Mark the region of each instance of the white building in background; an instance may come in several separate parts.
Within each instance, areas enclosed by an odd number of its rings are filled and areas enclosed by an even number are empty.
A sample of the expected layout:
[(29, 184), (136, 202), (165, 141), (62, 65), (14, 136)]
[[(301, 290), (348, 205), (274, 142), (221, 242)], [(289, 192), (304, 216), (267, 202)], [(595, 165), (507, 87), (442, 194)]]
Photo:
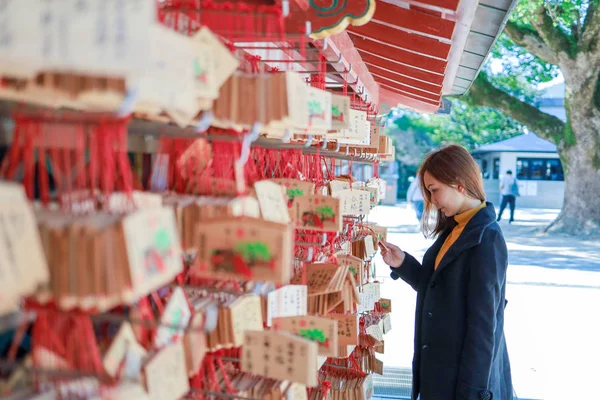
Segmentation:
[[(495, 203), (499, 202), (500, 197), (499, 182), (507, 170), (511, 170), (519, 182), (520, 196), (517, 200), (517, 207), (546, 208), (561, 208), (564, 198), (564, 171), (558, 155), (556, 145), (531, 133), (495, 143), (481, 146), (471, 153), (477, 159), (481, 167), (486, 195), (489, 200)], [(564, 105), (564, 82), (546, 89), (539, 105), (540, 110), (566, 121), (566, 116)]]

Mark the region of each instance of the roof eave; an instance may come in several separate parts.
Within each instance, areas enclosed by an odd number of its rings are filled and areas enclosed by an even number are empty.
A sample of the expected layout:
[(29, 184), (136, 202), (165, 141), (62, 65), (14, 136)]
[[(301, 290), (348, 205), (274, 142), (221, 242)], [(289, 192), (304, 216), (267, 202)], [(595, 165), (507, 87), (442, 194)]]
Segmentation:
[[(484, 64), (491, 50), (504, 28), (512, 11), (516, 5), (518, 0), (511, 0), (509, 7), (505, 10), (499, 7), (491, 6), (490, 3), (495, 3), (495, 0), (488, 0), (486, 4), (480, 1), (477, 6), (465, 11), (465, 19), (469, 17), (468, 12), (474, 13), (473, 18), (468, 27), (468, 33), (460, 32), (459, 27), (464, 28), (461, 24), (457, 24), (455, 36), (452, 41), (453, 51), (449, 55), (448, 64), (442, 92), (443, 96), (462, 96), (469, 90)], [(461, 6), (469, 4), (477, 0), (462, 0)], [(486, 26), (486, 32), (480, 32), (474, 28), (482, 26)], [(492, 37), (491, 32), (496, 32)], [(503, 14), (502, 19), (498, 17)], [(473, 26), (476, 22), (476, 27)]]

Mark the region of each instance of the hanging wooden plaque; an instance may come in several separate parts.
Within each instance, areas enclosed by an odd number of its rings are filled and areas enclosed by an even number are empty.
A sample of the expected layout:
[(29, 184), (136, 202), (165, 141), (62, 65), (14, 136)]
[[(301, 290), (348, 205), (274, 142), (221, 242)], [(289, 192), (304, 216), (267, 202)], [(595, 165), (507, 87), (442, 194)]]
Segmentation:
[(181, 249), (174, 211), (170, 208), (162, 207), (160, 208), (149, 208), (140, 210), (126, 217), (122, 223), (123, 231), (127, 252), (131, 283), (131, 292), (125, 296), (125, 301), (132, 301), (166, 284), (182, 271), (183, 267)]
[(338, 322), (329, 318), (312, 316), (295, 317), (275, 318), (273, 324), (275, 330), (281, 330), (289, 332), (293, 334), (318, 343), (318, 347), (319, 355), (333, 357), (337, 357), (338, 339)]
[(241, 367), (242, 371), (275, 379), (301, 383), (313, 388), (318, 384), (317, 375), (317, 365), (318, 343), (295, 336), (285, 332), (263, 331), (247, 331), (245, 334), (241, 360)]
[(315, 196), (298, 196), (293, 200), (290, 215), (294, 224), (297, 229), (305, 229), (326, 232), (341, 232), (343, 220), (340, 211), (340, 200), (331, 197), (314, 195)]
[(272, 179), (272, 181), (284, 187), (287, 195), (289, 206), (295, 197), (299, 196), (314, 195), (315, 193), (315, 184), (311, 182), (303, 181), (295, 179), (280, 178), (278, 179)]
[(258, 219), (242, 217), (206, 221), (199, 224), (196, 232), (197, 254), (197, 261), (191, 270), (192, 275), (222, 279), (241, 279), (248, 280), (269, 281), (286, 284), (290, 280), (292, 268), (291, 264), (292, 244), (292, 229), (290, 225), (276, 223)]

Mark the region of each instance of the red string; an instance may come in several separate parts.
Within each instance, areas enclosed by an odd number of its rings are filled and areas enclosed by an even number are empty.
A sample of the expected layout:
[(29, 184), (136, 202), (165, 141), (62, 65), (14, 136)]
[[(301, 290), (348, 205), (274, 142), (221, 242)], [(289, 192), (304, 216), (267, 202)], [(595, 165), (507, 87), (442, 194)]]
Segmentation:
[(37, 126), (37, 131), (39, 140), (38, 155), (38, 171), (40, 183), (40, 197), (43, 205), (48, 205), (50, 198), (48, 177), (48, 173), (46, 165), (46, 159), (45, 138), (41, 134), (41, 127), (39, 123)]
[(76, 159), (77, 167), (76, 165), (77, 177), (77, 189), (81, 190), (85, 189), (85, 161), (84, 146), (85, 148), (84, 140), (84, 136), (83, 127), (79, 127), (76, 131)]
[(62, 173), (60, 169), (60, 158), (61, 160), (59, 149), (55, 147), (51, 147), (50, 152), (52, 171), (53, 176), (56, 190), (61, 203), (61, 205), (64, 200), (63, 179)]
[(23, 182), (26, 193), (29, 199), (32, 200), (34, 199), (34, 174), (35, 170), (34, 159), (34, 135), (35, 133), (32, 128), (32, 124), (28, 124), (26, 132), (24, 154), (24, 173)]
[(10, 149), (9, 153), (4, 160), (2, 164), (2, 175), (6, 180), (14, 180), (14, 175), (17, 171), (18, 165), (22, 157), (23, 147), (22, 143), (25, 129), (22, 119), (16, 116), (14, 118), (16, 124), (13, 136), (13, 144)]
[(99, 128), (95, 127), (91, 133), (89, 139), (89, 186), (92, 197), (95, 193), (95, 190), (98, 186), (98, 158)]

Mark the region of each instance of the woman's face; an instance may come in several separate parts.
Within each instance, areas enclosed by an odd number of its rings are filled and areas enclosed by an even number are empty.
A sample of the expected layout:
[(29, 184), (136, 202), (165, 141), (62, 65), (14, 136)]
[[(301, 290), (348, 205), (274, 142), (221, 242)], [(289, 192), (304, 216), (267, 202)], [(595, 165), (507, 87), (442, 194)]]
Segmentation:
[(447, 217), (451, 217), (457, 214), (465, 200), (465, 196), (457, 187), (445, 185), (434, 178), (429, 172), (424, 172), (424, 183), (431, 196), (431, 201), (438, 211), (444, 213)]

